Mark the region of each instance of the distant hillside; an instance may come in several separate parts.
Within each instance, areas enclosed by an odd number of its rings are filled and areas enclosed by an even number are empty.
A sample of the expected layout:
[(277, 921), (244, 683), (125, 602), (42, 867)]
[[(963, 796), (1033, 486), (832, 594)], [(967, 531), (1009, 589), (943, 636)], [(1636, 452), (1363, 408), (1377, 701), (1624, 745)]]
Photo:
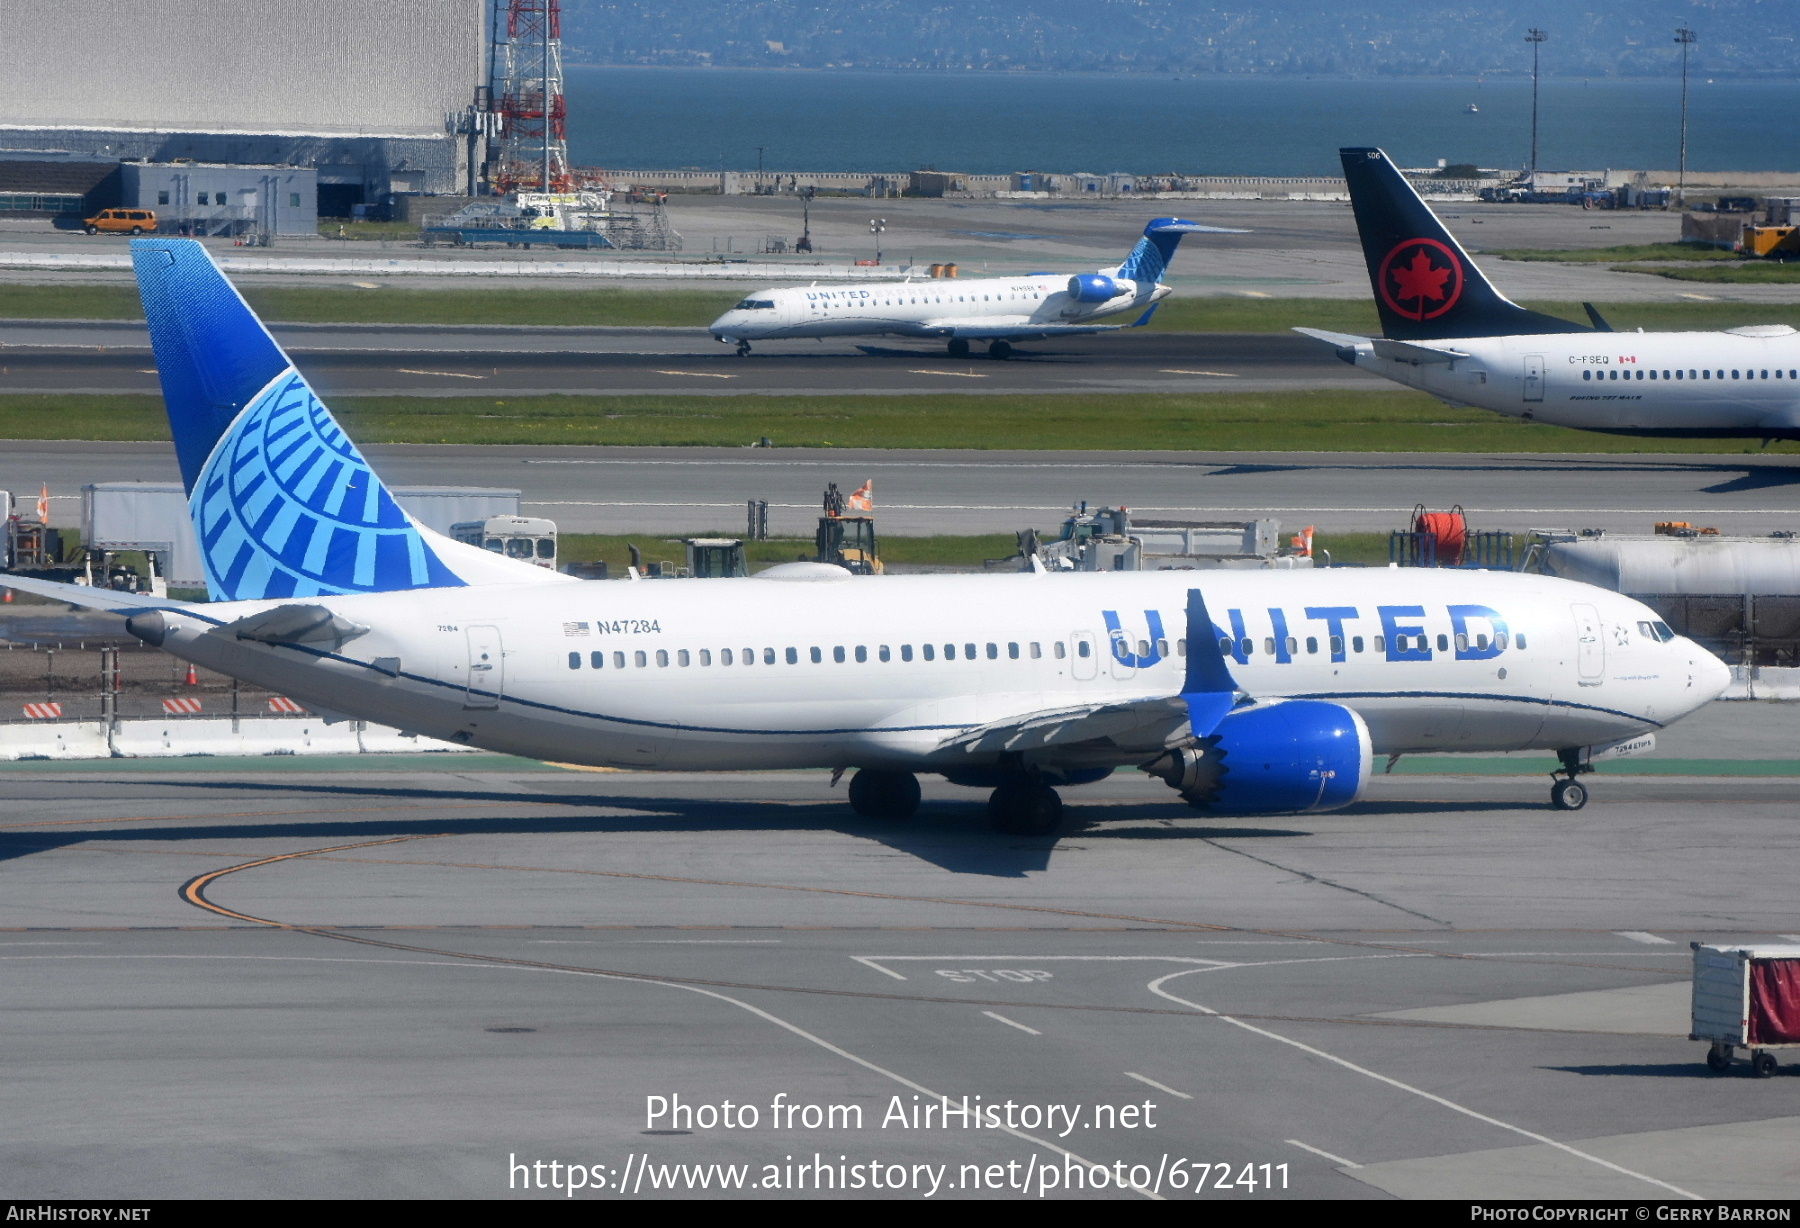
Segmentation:
[(1529, 71), (1531, 59), (1523, 34), (1535, 23), (1551, 34), (1543, 49), (1545, 71), (1560, 76), (1662, 76), (1679, 69), (1672, 30), (1684, 24), (1700, 33), (1692, 68), (1709, 75), (1738, 77), (1791, 76), (1800, 32), (1800, 0), (1590, 0), (1581, 6), (1466, 0), (1440, 7), (1413, 0), (1349, 0), (1330, 6), (1311, 0), (1273, 0), (1224, 5), (1197, 0), (809, 0), (563, 0), (566, 59), (571, 63), (1071, 71), (1200, 72), (1355, 75), (1503, 75)]

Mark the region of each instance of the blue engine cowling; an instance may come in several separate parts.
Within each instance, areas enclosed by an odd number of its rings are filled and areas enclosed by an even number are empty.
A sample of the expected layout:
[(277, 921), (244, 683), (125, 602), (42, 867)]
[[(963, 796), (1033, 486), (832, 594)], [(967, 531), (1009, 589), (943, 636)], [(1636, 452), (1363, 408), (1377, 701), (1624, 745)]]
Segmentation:
[(1307, 700), (1263, 703), (1229, 713), (1210, 736), (1191, 749), (1174, 750), (1143, 769), (1165, 780), (1196, 808), (1220, 814), (1316, 813), (1338, 809), (1359, 800), (1372, 773), (1372, 745), (1366, 725), (1356, 712), (1339, 704)]
[(1067, 292), (1075, 301), (1083, 303), (1102, 303), (1110, 301), (1119, 294), (1119, 286), (1114, 279), (1103, 274), (1090, 273), (1074, 275), (1068, 280)]

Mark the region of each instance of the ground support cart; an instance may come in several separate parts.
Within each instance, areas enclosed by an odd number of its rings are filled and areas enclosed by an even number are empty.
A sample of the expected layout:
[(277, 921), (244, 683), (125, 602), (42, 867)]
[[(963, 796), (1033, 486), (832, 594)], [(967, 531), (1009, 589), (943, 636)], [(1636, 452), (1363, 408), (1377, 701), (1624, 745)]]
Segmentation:
[(1719, 1074), (1729, 1070), (1737, 1050), (1747, 1050), (1751, 1072), (1757, 1077), (1772, 1077), (1780, 1066), (1773, 1050), (1800, 1049), (1800, 946), (1715, 946), (1690, 942), (1693, 951), (1692, 1022), (1691, 1040), (1711, 1042), (1706, 1059), (1708, 1067)]

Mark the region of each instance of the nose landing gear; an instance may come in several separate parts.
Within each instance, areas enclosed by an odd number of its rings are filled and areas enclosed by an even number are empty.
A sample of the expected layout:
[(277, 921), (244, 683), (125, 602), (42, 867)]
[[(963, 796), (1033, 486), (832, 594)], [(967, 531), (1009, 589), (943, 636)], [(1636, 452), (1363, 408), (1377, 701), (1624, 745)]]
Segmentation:
[(741, 357), (748, 356), (751, 352), (751, 343), (747, 340), (740, 340), (737, 346), (736, 351), (737, 356)]
[(1594, 769), (1591, 764), (1583, 764), (1580, 760), (1580, 748), (1565, 748), (1557, 751), (1563, 767), (1553, 775), (1553, 784), (1551, 792), (1551, 803), (1553, 810), (1578, 811), (1586, 805), (1589, 797), (1588, 789), (1578, 780), (1579, 776), (1591, 773)]

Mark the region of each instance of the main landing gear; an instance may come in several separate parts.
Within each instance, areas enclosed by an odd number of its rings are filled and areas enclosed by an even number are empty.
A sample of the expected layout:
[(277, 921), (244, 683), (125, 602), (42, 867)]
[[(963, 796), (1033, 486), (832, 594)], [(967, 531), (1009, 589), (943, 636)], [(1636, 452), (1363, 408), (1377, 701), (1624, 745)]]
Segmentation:
[(922, 795), (917, 779), (911, 772), (875, 769), (861, 769), (852, 777), (848, 792), (852, 809), (859, 817), (881, 819), (902, 819), (911, 817), (917, 810)]
[(965, 358), (970, 355), (970, 342), (964, 338), (951, 338), (947, 344), (947, 350), (949, 355), (954, 358)]
[(1012, 345), (1004, 340), (996, 340), (990, 343), (988, 350), (989, 357), (996, 360), (1004, 360), (1010, 358), (1014, 351)]
[(1553, 773), (1553, 784), (1551, 792), (1551, 803), (1553, 810), (1576, 811), (1582, 809), (1587, 803), (1589, 795), (1587, 787), (1580, 783), (1578, 777), (1593, 772), (1592, 765), (1581, 763), (1579, 748), (1567, 748), (1557, 751), (1563, 766), (1559, 772)]
[(994, 828), (1004, 834), (1022, 836), (1040, 836), (1052, 834), (1061, 827), (1063, 816), (1062, 802), (1057, 791), (1034, 777), (1024, 776), (1014, 779), (1008, 779), (994, 790), (989, 799), (988, 810), (990, 821)]

